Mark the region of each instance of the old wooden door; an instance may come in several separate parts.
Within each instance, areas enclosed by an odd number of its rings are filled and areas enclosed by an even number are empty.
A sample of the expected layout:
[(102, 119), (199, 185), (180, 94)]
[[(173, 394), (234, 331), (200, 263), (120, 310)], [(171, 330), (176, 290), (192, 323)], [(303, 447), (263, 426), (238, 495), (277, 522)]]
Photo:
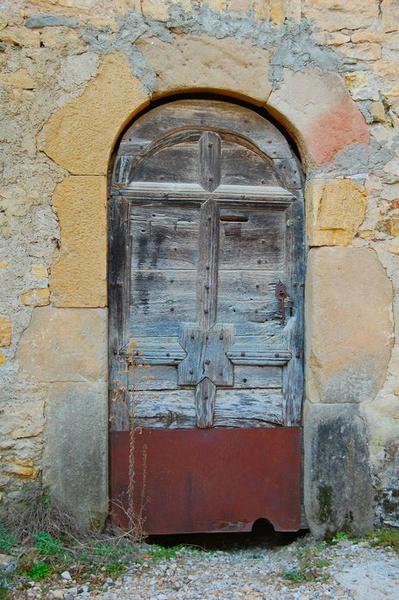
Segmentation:
[(110, 307), (110, 349), (111, 491), (114, 502), (113, 519), (126, 526), (124, 514), (142, 521), (147, 533), (250, 530), (256, 518), (266, 518), (280, 531), (300, 528), (300, 425), (303, 388), (303, 295), (304, 273), (303, 204), (298, 163), (282, 132), (258, 113), (232, 103), (194, 99), (171, 102), (155, 108), (137, 119), (122, 138), (114, 166), (110, 204), (109, 295)]

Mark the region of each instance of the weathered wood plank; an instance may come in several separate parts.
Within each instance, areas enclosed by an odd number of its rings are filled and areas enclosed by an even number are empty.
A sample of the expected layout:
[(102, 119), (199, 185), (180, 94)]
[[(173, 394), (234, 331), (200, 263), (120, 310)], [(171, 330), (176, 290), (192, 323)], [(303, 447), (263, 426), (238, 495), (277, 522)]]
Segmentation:
[(202, 328), (207, 329), (216, 322), (217, 314), (218, 286), (218, 265), (219, 243), (219, 214), (217, 205), (214, 200), (208, 200), (201, 207), (201, 215), (199, 237), (199, 256), (197, 278), (197, 321)]
[(216, 398), (216, 386), (209, 378), (204, 378), (201, 382), (197, 384), (195, 391), (196, 426), (202, 429), (212, 427), (214, 419), (214, 415)]
[(268, 388), (270, 389), (282, 387), (282, 368), (278, 366), (264, 366), (242, 365), (235, 365), (234, 370), (234, 388)]
[[(213, 426), (236, 426), (240, 422), (257, 426), (282, 425), (284, 416), (283, 411), (284, 400), (280, 390), (274, 389), (242, 389), (236, 390), (219, 388), (216, 392), (216, 402), (208, 383), (203, 386), (203, 391), (208, 397), (208, 401), (212, 402), (213, 422)], [(151, 391), (134, 391), (130, 395), (131, 410), (134, 416), (136, 426), (175, 428), (199, 426), (197, 419), (194, 401), (194, 389)], [(201, 427), (208, 427), (206, 419), (209, 414), (209, 410), (201, 423)]]
[(265, 160), (265, 156), (255, 152), (253, 148), (244, 146), (240, 138), (236, 137), (231, 141), (224, 141), (222, 148), (221, 173), (221, 183), (225, 185), (278, 185), (279, 181), (274, 168), (273, 161), (269, 161)]
[(210, 131), (205, 131), (201, 136), (199, 142), (200, 155), (199, 162), (199, 170), (200, 168), (199, 180), (202, 186), (205, 190), (212, 191), (216, 189), (220, 184), (221, 168), (221, 139), (217, 133)]
[(278, 424), (280, 425), (284, 423), (284, 399), (281, 390), (259, 388), (255, 389), (241, 389), (235, 390), (219, 388), (217, 393), (214, 422), (214, 426), (236, 426), (237, 420), (250, 420), (253, 422), (258, 422), (259, 426), (268, 423)]
[(179, 385), (196, 385), (205, 377), (209, 378), (215, 385), (233, 385), (233, 369), (232, 364), (228, 358), (226, 353), (232, 345), (234, 340), (234, 333), (233, 328), (225, 325), (214, 325), (209, 329), (202, 329), (198, 325), (188, 324), (182, 327), (179, 340), (182, 347), (187, 352), (187, 356), (180, 363), (178, 367), (178, 379)]
[(132, 365), (129, 370), (129, 375), (128, 386), (130, 391), (153, 390), (175, 389), (178, 387), (177, 380), (177, 370), (176, 366), (156, 365), (148, 364)]
[(129, 429), (129, 418), (127, 392), (127, 378), (128, 364), (120, 354), (121, 348), (126, 344), (127, 336), (127, 321), (129, 313), (130, 278), (129, 274), (130, 266), (130, 237), (128, 233), (129, 211), (129, 204), (126, 199), (119, 197), (114, 197), (110, 203), (109, 210), (110, 231), (108, 260), (109, 284), (109, 389), (109, 417), (111, 430), (125, 431)]

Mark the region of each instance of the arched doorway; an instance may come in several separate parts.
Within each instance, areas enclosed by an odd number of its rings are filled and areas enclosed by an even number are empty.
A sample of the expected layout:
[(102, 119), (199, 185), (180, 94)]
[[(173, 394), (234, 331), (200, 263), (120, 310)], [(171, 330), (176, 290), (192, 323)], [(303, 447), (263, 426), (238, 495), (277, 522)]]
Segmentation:
[(304, 268), (303, 197), (297, 160), (284, 135), (267, 119), (243, 105), (217, 100), (193, 99), (165, 103), (140, 116), (121, 138), (112, 175), (110, 210), (109, 284), (111, 467), (111, 492), (113, 521), (125, 527), (140, 520), (145, 531), (152, 534), (218, 531), (249, 531), (258, 518), (268, 519), (277, 530), (295, 530), (300, 528), (301, 412), (303, 393), (303, 302)]

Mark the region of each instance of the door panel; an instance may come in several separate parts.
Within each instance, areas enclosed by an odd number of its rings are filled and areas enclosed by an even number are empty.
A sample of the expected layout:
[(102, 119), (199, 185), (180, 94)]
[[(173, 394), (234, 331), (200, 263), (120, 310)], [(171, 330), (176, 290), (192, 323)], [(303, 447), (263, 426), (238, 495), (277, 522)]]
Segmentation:
[[(197, 101), (173, 101), (142, 116), (123, 136), (115, 162), (110, 207), (110, 396), (111, 430), (118, 433), (132, 431), (182, 431), (233, 430), (264, 430), (264, 444), (269, 444), (269, 432), (277, 427), (283, 440), (292, 439), (283, 432), (300, 424), (303, 389), (303, 297), (304, 263), (303, 200), (297, 161), (281, 133), (270, 123), (249, 109), (220, 102)], [(134, 505), (131, 481), (138, 463), (131, 457), (125, 485), (128, 506)], [(276, 493), (287, 493), (280, 480), (273, 471)], [(182, 448), (182, 473), (190, 467), (183, 460), (190, 448)], [(223, 434), (212, 439), (216, 445), (222, 443)], [(299, 485), (299, 471), (295, 471), (295, 485)], [(216, 523), (208, 530), (221, 530)], [(189, 531), (199, 530), (196, 522)], [(158, 437), (147, 437), (158, 444)], [(196, 438), (181, 436), (182, 441)]]

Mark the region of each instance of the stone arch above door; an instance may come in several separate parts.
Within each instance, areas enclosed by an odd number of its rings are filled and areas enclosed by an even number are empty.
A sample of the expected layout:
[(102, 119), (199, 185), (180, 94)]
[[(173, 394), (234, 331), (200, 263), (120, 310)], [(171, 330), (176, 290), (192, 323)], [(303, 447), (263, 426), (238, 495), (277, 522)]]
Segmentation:
[[(367, 126), (362, 115), (345, 88), (342, 79), (337, 73), (320, 71), (316, 69), (294, 72), (288, 69), (284, 71), (283, 78), (273, 92), (271, 85), (259, 84), (260, 73), (267, 75), (270, 57), (269, 52), (257, 49), (256, 53), (248, 43), (213, 39), (209, 46), (207, 38), (194, 39), (194, 49), (206, 48), (206, 53), (211, 58), (194, 77), (186, 67), (181, 72), (172, 68), (175, 59), (185, 54), (177, 43), (160, 47), (157, 55), (148, 49), (148, 59), (159, 74), (158, 88), (151, 95), (143, 86), (138, 77), (134, 76), (123, 53), (119, 51), (105, 56), (96, 77), (88, 83), (82, 94), (54, 113), (44, 129), (43, 149), (52, 160), (70, 174), (55, 189), (54, 204), (61, 225), (61, 248), (52, 270), (51, 285), (53, 304), (59, 307), (97, 307), (106, 305), (106, 176), (113, 151), (119, 136), (128, 123), (149, 104), (152, 98), (182, 92), (209, 91), (243, 98), (257, 106), (263, 106), (272, 113), (293, 136), (301, 152), (302, 161), (308, 171), (319, 167), (352, 146), (367, 146), (369, 139)], [(163, 52), (176, 53), (173, 60), (163, 68)], [(239, 77), (245, 56), (248, 60), (244, 78)], [(83, 200), (89, 187), (93, 199), (89, 202)], [(345, 158), (341, 158), (340, 178), (345, 170)], [(80, 213), (79, 223), (73, 222), (77, 209)], [(98, 248), (94, 257), (91, 250), (93, 243)], [(329, 168), (329, 179), (335, 176)], [(226, 45), (229, 59), (226, 63)]]

